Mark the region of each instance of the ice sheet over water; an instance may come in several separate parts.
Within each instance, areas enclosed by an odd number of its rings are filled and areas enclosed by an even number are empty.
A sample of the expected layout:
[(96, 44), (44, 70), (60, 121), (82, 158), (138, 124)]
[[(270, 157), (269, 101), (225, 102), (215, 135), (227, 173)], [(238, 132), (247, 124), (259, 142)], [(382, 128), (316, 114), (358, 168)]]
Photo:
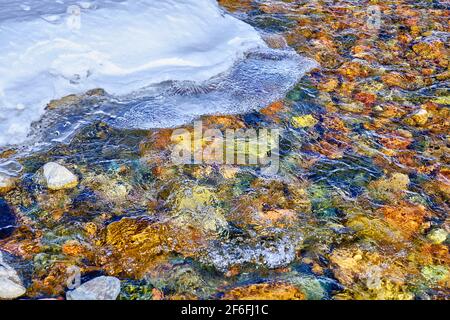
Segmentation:
[[(0, 145), (17, 144), (30, 140), (31, 123), (40, 120), (31, 137), (36, 138), (38, 134), (46, 139), (61, 141), (82, 125), (103, 117), (112, 125), (122, 128), (138, 128), (169, 127), (183, 124), (202, 114), (211, 113), (235, 113), (261, 107), (283, 95), (314, 63), (291, 52), (268, 49), (256, 30), (243, 22), (221, 11), (215, 0), (196, 0), (74, 1), (34, 0), (24, 1), (8, 0), (1, 3), (0, 15)], [(82, 93), (99, 86), (104, 89), (114, 98), (100, 105), (85, 106), (64, 113), (50, 112), (42, 118), (46, 104), (50, 101), (74, 93)]]

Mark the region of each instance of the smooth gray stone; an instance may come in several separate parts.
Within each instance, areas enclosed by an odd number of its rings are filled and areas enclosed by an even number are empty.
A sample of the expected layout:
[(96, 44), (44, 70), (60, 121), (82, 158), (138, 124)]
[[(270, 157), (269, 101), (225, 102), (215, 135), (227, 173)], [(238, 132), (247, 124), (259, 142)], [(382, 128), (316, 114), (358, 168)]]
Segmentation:
[(116, 299), (120, 292), (121, 287), (120, 280), (114, 277), (105, 276), (101, 276), (93, 279), (83, 284), (79, 287), (71, 291), (67, 292), (66, 296), (67, 300), (116, 300)]

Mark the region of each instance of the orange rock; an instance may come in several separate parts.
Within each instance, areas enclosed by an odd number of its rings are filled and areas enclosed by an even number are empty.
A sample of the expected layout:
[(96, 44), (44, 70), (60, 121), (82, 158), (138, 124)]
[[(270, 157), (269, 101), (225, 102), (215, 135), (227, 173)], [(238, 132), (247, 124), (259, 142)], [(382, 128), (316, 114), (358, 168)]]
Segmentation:
[(17, 181), (17, 178), (16, 178), (5, 176), (0, 173), (0, 195), (4, 195), (13, 190), (14, 189), (15, 189)]
[(295, 219), (297, 215), (295, 211), (283, 209), (279, 209), (271, 211), (261, 213), (264, 218), (270, 220), (274, 222), (284, 219)]
[(82, 256), (85, 251), (85, 247), (82, 244), (75, 240), (68, 240), (62, 247), (62, 252), (67, 255), (72, 256)]
[(164, 300), (164, 293), (160, 290), (156, 288), (153, 288), (152, 291), (152, 300)]
[(0, 151), (0, 159), (3, 159), (8, 158), (13, 155), (17, 153), (17, 151), (12, 149), (7, 149), (3, 151)]
[(312, 144), (308, 146), (306, 146), (306, 149), (319, 153), (331, 159), (339, 159), (343, 157), (344, 151), (342, 148), (334, 143), (331, 143), (325, 140), (321, 140), (318, 144)]
[(197, 297), (192, 294), (175, 294), (173, 295), (167, 296), (166, 300), (177, 301), (194, 300), (198, 300), (198, 297)]
[(402, 150), (407, 148), (414, 140), (414, 139), (402, 137), (397, 135), (391, 134), (393, 135), (387, 135), (383, 136), (379, 139), (380, 141), (386, 148), (394, 150)]
[(413, 254), (414, 260), (421, 264), (428, 265), (435, 264), (446, 265), (450, 265), (450, 258), (449, 249), (447, 245), (443, 244), (433, 244), (427, 243), (422, 246)]
[(277, 117), (277, 113), (280, 113), (285, 107), (283, 103), (284, 102), (279, 101), (271, 104), (265, 108), (261, 110), (261, 113), (276, 121), (280, 119)]
[(334, 90), (338, 87), (339, 83), (339, 81), (335, 78), (332, 78), (328, 79), (324, 82), (319, 83), (318, 87), (320, 91), (330, 92)]
[(261, 284), (255, 284), (243, 287), (236, 288), (226, 292), (223, 298), (225, 300), (305, 300), (305, 295), (299, 289), (290, 284), (284, 283), (265, 283)]
[(168, 222), (154, 222), (144, 217), (138, 218), (124, 218), (119, 221), (109, 224), (107, 228), (104, 243), (101, 248), (105, 251), (103, 256), (106, 269), (112, 274), (117, 274), (124, 273), (133, 277), (139, 277), (159, 263), (165, 261), (171, 252), (178, 253), (187, 256), (191, 256), (200, 250), (205, 247), (206, 236), (198, 230), (196, 230), (187, 226), (183, 229), (172, 225)]
[(430, 216), (430, 214), (423, 205), (414, 205), (405, 202), (398, 206), (386, 206), (380, 209), (381, 213), (389, 224), (401, 231), (406, 238), (410, 238), (419, 232), (422, 224), (424, 223), (425, 218)]
[(407, 88), (407, 82), (405, 77), (399, 73), (395, 72), (391, 72), (382, 76), (382, 79), (383, 83), (390, 87), (399, 87), (405, 89)]
[(67, 286), (67, 271), (68, 265), (64, 263), (54, 263), (46, 267), (44, 270), (34, 274), (31, 285), (26, 292), (29, 297), (41, 297), (44, 295), (56, 297), (57, 296), (63, 295)]
[(389, 104), (384, 104), (380, 106), (381, 110), (376, 112), (376, 115), (385, 118), (393, 118), (400, 117), (406, 114), (407, 112), (402, 107), (397, 105), (393, 103), (387, 103)]
[(276, 226), (282, 228), (292, 225), (298, 222), (298, 217), (297, 213), (293, 210), (285, 209), (278, 209), (265, 212), (259, 212), (259, 218), (266, 224), (270, 226)]
[(354, 97), (357, 101), (359, 101), (363, 103), (367, 106), (369, 106), (373, 105), (376, 101), (377, 98), (376, 95), (369, 93), (359, 92), (361, 93), (357, 93)]
[(218, 0), (219, 4), (224, 7), (228, 10), (232, 12), (239, 11), (247, 11), (251, 9), (252, 7), (252, 0)]
[(230, 267), (228, 271), (225, 274), (226, 277), (234, 277), (240, 274), (241, 273), (241, 269), (240, 266), (236, 266), (238, 265)]
[(213, 128), (228, 129), (240, 129), (245, 127), (245, 124), (237, 117), (233, 115), (219, 115), (217, 116), (206, 116), (202, 118), (205, 130)]
[(357, 78), (364, 78), (369, 76), (370, 74), (370, 68), (365, 65), (359, 62), (353, 61), (344, 63), (339, 69), (338, 72), (342, 75), (346, 77), (351, 80), (353, 80)]
[(402, 34), (398, 36), (399, 43), (400, 42), (404, 44), (408, 44), (414, 39), (408, 34)]
[(423, 59), (430, 60), (432, 60), (444, 57), (449, 57), (446, 53), (445, 46), (443, 42), (438, 40), (438, 41), (427, 42), (423, 41), (420, 42), (414, 45), (413, 46), (413, 51), (417, 54)]
[(339, 115), (332, 115), (329, 114), (325, 115), (322, 122), (325, 127), (329, 129), (337, 131), (343, 133), (349, 133), (350, 131), (347, 127), (345, 123), (340, 119)]
[(399, 163), (410, 168), (418, 168), (420, 165), (418, 161), (418, 156), (416, 152), (414, 151), (409, 150), (405, 150), (400, 152), (396, 155), (396, 159), (400, 162)]
[(370, 48), (366, 46), (361, 45), (357, 45), (352, 48), (352, 53), (355, 54), (359, 54), (370, 51)]
[(430, 68), (423, 68), (421, 71), (422, 75), (429, 76), (433, 75), (435, 71), (434, 69)]
[(157, 132), (153, 137), (153, 147), (159, 150), (164, 150), (170, 143), (173, 130), (169, 129), (161, 129), (157, 131)]

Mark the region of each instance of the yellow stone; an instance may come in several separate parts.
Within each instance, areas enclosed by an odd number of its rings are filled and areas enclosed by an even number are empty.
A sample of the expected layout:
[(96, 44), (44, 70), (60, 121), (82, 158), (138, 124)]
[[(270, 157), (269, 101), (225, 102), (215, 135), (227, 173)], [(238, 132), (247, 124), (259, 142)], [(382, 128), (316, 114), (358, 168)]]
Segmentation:
[(316, 120), (312, 115), (304, 115), (306, 116), (301, 116), (293, 117), (292, 119), (292, 123), (295, 128), (301, 128), (310, 127), (316, 125), (318, 122), (317, 118)]
[(187, 209), (194, 210), (200, 207), (211, 205), (216, 201), (215, 195), (207, 188), (202, 186), (195, 186), (189, 190), (185, 190), (185, 194), (177, 198), (177, 206), (179, 210)]
[(16, 184), (16, 180), (12, 177), (7, 176), (0, 173), (0, 195), (6, 194), (7, 193), (15, 188)]
[(427, 237), (433, 244), (440, 244), (447, 240), (448, 235), (447, 231), (443, 229), (435, 229), (429, 233)]
[(431, 100), (435, 103), (445, 105), (450, 105), (450, 96), (442, 96), (444, 97), (439, 97), (433, 100)]
[(415, 122), (417, 125), (422, 126), (426, 124), (429, 118), (429, 116), (428, 112), (424, 109), (421, 108), (421, 109), (414, 113), (411, 117)]
[(284, 283), (263, 283), (261, 284), (255, 284), (243, 287), (234, 288), (225, 294), (223, 299), (226, 300), (305, 300), (305, 295), (299, 289), (294, 286), (290, 284)]

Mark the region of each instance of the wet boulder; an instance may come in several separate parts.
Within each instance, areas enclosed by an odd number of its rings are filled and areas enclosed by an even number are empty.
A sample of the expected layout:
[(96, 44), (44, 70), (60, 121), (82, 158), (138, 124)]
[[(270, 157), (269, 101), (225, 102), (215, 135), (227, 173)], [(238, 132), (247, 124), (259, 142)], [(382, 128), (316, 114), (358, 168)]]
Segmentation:
[(16, 179), (13, 177), (7, 175), (0, 172), (0, 195), (5, 194), (14, 189), (16, 185)]
[(48, 189), (53, 190), (71, 189), (76, 187), (78, 184), (78, 178), (73, 173), (63, 166), (57, 163), (49, 162), (43, 168), (43, 173)]
[(16, 271), (3, 259), (3, 254), (0, 250), (0, 300), (5, 300), (15, 299), (25, 294), (26, 290), (22, 283), (20, 278)]
[(79, 287), (74, 290), (68, 292), (66, 296), (67, 300), (116, 300), (119, 294), (120, 294), (121, 286), (120, 280), (114, 277), (102, 276), (93, 279), (83, 284)]

